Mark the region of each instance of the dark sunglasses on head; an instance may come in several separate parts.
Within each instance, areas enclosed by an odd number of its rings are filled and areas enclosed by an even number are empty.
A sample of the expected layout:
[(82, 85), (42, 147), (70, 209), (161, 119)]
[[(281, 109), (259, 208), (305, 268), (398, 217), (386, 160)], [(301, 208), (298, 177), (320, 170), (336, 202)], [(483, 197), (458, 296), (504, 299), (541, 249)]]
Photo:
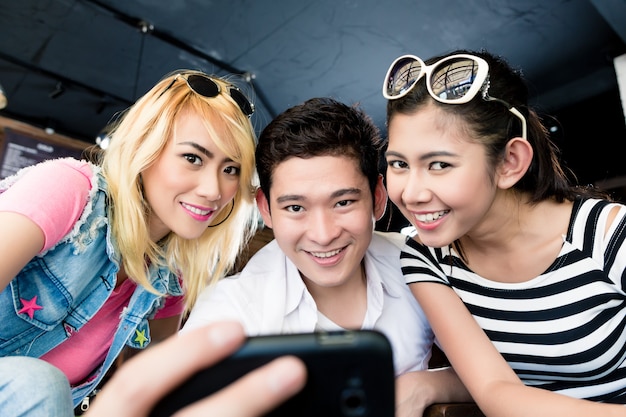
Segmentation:
[(382, 90), (383, 96), (389, 100), (399, 99), (409, 93), (423, 76), (426, 76), (426, 86), (429, 93), (435, 100), (447, 104), (461, 104), (469, 102), (480, 92), (483, 99), (487, 101), (496, 101), (504, 104), (522, 123), (522, 137), (527, 140), (527, 123), (523, 115), (514, 107), (502, 100), (489, 96), (489, 64), (483, 59), (474, 55), (462, 54), (456, 54), (444, 58), (430, 65), (426, 65), (419, 57), (412, 55), (404, 55), (398, 58), (390, 65), (385, 78)]
[[(216, 83), (213, 79), (206, 75), (198, 74), (190, 74), (186, 76), (179, 73), (159, 96), (161, 96), (180, 78), (184, 79), (190, 89), (194, 92), (204, 97), (211, 98), (216, 97), (221, 91), (220, 85)], [(254, 113), (254, 104), (250, 102), (237, 86), (230, 85), (228, 88), (230, 96), (236, 103), (244, 114), (249, 117)]]

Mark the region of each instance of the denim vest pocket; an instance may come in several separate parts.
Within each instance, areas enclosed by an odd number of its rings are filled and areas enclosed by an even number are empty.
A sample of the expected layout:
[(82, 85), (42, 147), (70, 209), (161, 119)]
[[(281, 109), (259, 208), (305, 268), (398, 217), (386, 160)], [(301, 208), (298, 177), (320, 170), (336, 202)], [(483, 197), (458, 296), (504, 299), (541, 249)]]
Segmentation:
[(66, 315), (72, 302), (70, 293), (66, 291), (65, 286), (52, 274), (48, 270), (43, 259), (35, 258), (23, 270), (11, 283), (14, 306), (18, 317), (33, 325), (45, 330), (49, 330), (59, 324)]
[(58, 281), (55, 277), (47, 272), (44, 262), (36, 258), (28, 264), (0, 295), (0, 305), (11, 306), (13, 307), (0, 309), (0, 355), (13, 353), (13, 345), (19, 346), (26, 339), (34, 340), (42, 334), (51, 331), (60, 325), (68, 314), (72, 300), (70, 295)]

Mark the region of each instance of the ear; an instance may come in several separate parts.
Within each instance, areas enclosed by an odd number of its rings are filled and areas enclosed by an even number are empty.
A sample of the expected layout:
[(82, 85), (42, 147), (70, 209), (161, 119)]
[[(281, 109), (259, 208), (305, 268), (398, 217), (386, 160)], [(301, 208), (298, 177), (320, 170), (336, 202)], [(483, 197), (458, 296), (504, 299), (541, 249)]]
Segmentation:
[(497, 170), (498, 177), (497, 182), (498, 188), (507, 189), (512, 187), (524, 176), (531, 164), (534, 152), (532, 147), (528, 141), (520, 137), (510, 139), (506, 146), (504, 158), (500, 163)]
[(383, 183), (383, 176), (379, 174), (376, 186), (374, 192), (374, 215), (377, 221), (381, 219), (385, 213), (387, 207), (387, 203), (388, 195), (385, 187)]
[(270, 209), (268, 200), (263, 191), (259, 188), (256, 194), (256, 198), (257, 206), (265, 225), (270, 228), (272, 228), (272, 221)]

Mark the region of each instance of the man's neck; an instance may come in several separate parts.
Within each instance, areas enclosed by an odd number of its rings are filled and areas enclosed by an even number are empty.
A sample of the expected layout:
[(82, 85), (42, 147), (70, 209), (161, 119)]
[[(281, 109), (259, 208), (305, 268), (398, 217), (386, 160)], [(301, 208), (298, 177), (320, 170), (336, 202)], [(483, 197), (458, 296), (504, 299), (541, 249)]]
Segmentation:
[(367, 282), (364, 265), (361, 262), (361, 266), (353, 279), (348, 280), (342, 286), (324, 287), (308, 284), (307, 287), (316, 303), (319, 312), (338, 325), (344, 328), (357, 329), (361, 328), (367, 309)]

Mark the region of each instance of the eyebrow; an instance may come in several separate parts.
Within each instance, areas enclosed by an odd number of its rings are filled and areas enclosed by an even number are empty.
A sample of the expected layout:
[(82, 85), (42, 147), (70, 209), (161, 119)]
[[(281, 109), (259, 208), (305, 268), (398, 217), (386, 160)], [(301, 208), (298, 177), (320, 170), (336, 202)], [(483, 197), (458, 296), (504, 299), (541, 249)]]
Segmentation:
[[(212, 159), (216, 156), (211, 151), (205, 148), (199, 144), (195, 142), (189, 141), (183, 141), (185, 142), (180, 142), (175, 145), (187, 145), (192, 147), (209, 158)], [(235, 162), (230, 158), (226, 157), (225, 159), (224, 157), (224, 162)]]
[[(342, 197), (348, 195), (362, 195), (362, 189), (352, 187), (352, 188), (341, 189), (334, 192), (330, 196), (332, 199)], [(277, 203), (282, 203), (290, 201), (302, 201), (307, 200), (305, 196), (297, 194), (290, 194), (286, 195), (280, 196), (276, 199)]]
[[(446, 151), (433, 151), (435, 152), (430, 152), (419, 156), (419, 160), (423, 161), (438, 157), (446, 156), (447, 157), (458, 157), (457, 154)], [(394, 156), (394, 157), (405, 158), (405, 156), (397, 152), (391, 151), (385, 153), (385, 157)]]

